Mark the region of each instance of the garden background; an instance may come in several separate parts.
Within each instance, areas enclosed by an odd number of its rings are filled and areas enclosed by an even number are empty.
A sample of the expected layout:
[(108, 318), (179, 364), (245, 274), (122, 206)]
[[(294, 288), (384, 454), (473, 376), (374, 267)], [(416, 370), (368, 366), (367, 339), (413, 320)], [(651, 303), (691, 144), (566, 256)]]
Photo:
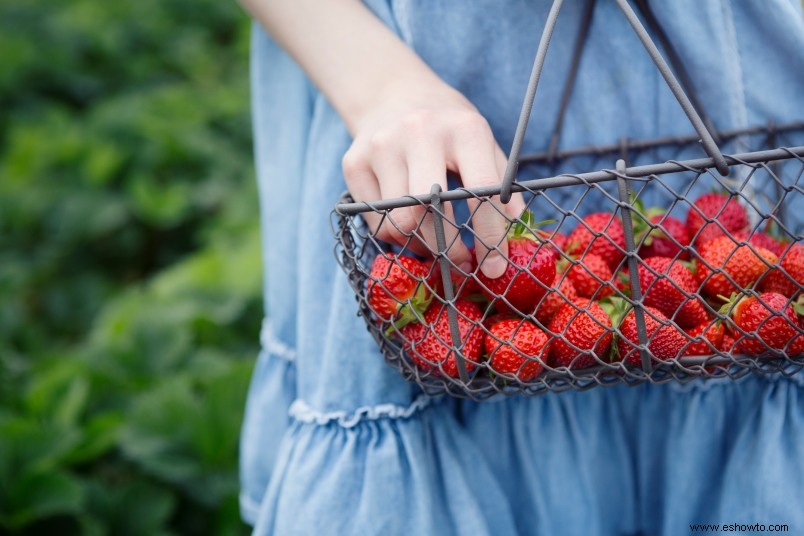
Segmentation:
[(0, 8), (0, 535), (85, 535), (247, 534), (237, 512), (237, 444), (245, 396), (257, 348), (261, 315), (259, 238), (251, 150), (248, 92), (248, 19), (232, 0), (66, 0), (4, 0)]

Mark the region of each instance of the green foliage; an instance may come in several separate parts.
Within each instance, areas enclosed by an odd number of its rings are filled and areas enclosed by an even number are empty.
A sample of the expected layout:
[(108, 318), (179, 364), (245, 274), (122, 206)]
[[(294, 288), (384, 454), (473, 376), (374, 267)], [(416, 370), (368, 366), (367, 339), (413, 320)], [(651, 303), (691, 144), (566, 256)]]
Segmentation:
[(30, 0), (0, 3), (0, 209), (0, 534), (82, 534), (91, 535), (246, 534), (237, 510), (237, 445), (245, 395), (256, 349), (260, 316), (260, 254), (255, 187), (252, 175), (247, 83), (248, 20), (236, 3), (211, 0), (126, 0), (122, 2)]

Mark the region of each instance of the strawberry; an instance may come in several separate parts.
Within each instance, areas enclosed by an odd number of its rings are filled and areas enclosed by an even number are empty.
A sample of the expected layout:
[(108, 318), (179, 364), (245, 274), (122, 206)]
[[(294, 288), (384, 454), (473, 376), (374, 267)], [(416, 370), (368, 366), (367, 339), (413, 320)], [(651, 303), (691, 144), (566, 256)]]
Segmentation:
[(367, 286), (367, 303), (372, 310), (382, 321), (390, 321), (397, 318), (403, 321), (396, 326), (400, 327), (413, 320), (415, 316), (411, 308), (421, 315), (429, 304), (432, 297), (427, 285), (423, 283), (430, 273), (428, 266), (415, 258), (400, 255), (380, 253), (373, 261)]
[[(698, 251), (701, 260), (696, 263), (697, 267), (696, 276), (703, 289), (710, 297), (727, 296), (752, 287), (772, 265), (776, 264), (778, 260), (777, 256), (764, 248), (745, 245), (737, 245), (730, 237), (721, 236), (703, 244)], [(727, 275), (736, 283), (737, 288), (727, 279)]]
[(778, 266), (771, 268), (767, 275), (763, 279), (760, 284), (761, 290), (765, 292), (776, 292), (790, 298), (794, 298), (798, 296), (804, 288), (804, 244), (800, 243), (794, 243), (781, 253)]
[(568, 241), (567, 236), (557, 231), (536, 230), (537, 235), (555, 249), (557, 257), (559, 256), (559, 252), (565, 252), (567, 247)]
[(423, 261), (423, 263), (427, 270), (426, 282), (432, 292), (440, 296), (443, 296), (443, 289), (441, 272), (439, 263), (434, 259), (430, 259)]
[(737, 337), (731, 332), (727, 330), (724, 330), (723, 337), (721, 342), (718, 348), (721, 352), (731, 353), (737, 350)]
[[(450, 268), (450, 278), (454, 296), (460, 297), (479, 302), (485, 300), (478, 282), (477, 278), (473, 275), (477, 268), (477, 264), (473, 251), (472, 253), (471, 272), (465, 273), (454, 267)], [(425, 261), (425, 264), (429, 266), (430, 274), (427, 281), (433, 291), (439, 296), (446, 297), (444, 292), (440, 264), (436, 261)]]
[(572, 264), (567, 270), (567, 277), (575, 288), (579, 296), (588, 298), (601, 299), (614, 294), (616, 288), (611, 284), (614, 277), (611, 269), (604, 259), (597, 255), (588, 252), (577, 264)]
[(526, 211), (522, 218), (525, 224), (518, 222), (514, 223), (508, 233), (508, 265), (505, 272), (498, 278), (492, 279), (480, 272), (476, 275), (481, 285), (481, 291), (491, 300), (497, 299), (496, 304), (505, 304), (505, 301), (496, 298), (504, 298), (511, 307), (523, 314), (530, 314), (552, 285), (556, 274), (556, 257), (553, 247), (544, 245), (528, 226), (533, 219), (531, 214)]
[(748, 230), (735, 233), (732, 236), (736, 242), (741, 243), (745, 242), (754, 246), (761, 247), (774, 253), (779, 257), (784, 249), (783, 244), (768, 234), (761, 232), (756, 232), (750, 233)]
[(725, 329), (723, 323), (719, 321), (711, 322), (707, 320), (694, 327), (683, 330), (692, 340), (686, 347), (684, 351), (684, 356), (698, 356), (714, 354), (717, 350), (721, 349), (722, 342), (724, 337)]
[(562, 306), (550, 322), (548, 329), (558, 337), (553, 340), (550, 352), (550, 361), (553, 366), (560, 367), (583, 368), (597, 364), (595, 357), (601, 358), (607, 354), (611, 344), (612, 336), (610, 329), (612, 325), (610, 318), (598, 303), (586, 298), (578, 298)]
[(562, 274), (557, 274), (553, 287), (545, 296), (541, 302), (537, 306), (534, 314), (536, 318), (543, 326), (547, 326), (551, 320), (563, 305), (576, 299), (578, 295), (570, 279)]
[(546, 361), (550, 346), (550, 338), (540, 329), (530, 321), (518, 318), (512, 318), (498, 321), (492, 325), (485, 337), (485, 347), (489, 357), (489, 364), (492, 371), (499, 374), (511, 374), (521, 381), (529, 381), (536, 377), (543, 369), (542, 361)]
[[(439, 302), (428, 308), (424, 315), (422, 323), (417, 322), (406, 325), (400, 331), (404, 339), (404, 346), (415, 364), (423, 370), (436, 369), (451, 377), (459, 377), (458, 368), (454, 352), (448, 316), (448, 306)], [(459, 299), (454, 302), (456, 308), (461, 344), (459, 350), (464, 357), (467, 371), (472, 371), (482, 355), (483, 330), (480, 324), (482, 313), (480, 309), (475, 303)]]
[[(644, 316), (647, 336), (647, 349), (652, 356), (660, 360), (664, 361), (680, 357), (687, 340), (683, 333), (662, 314), (659, 310), (652, 307), (646, 307)], [(627, 363), (638, 367), (641, 366), (641, 355), (637, 347), (639, 340), (635, 312), (632, 308), (625, 316), (619, 326), (620, 335), (617, 348), (620, 359)]]
[(597, 255), (603, 259), (612, 271), (616, 270), (624, 257), (625, 245), (624, 230), (620, 219), (614, 214), (601, 212), (591, 214), (585, 217), (568, 236), (566, 252), (577, 257), (583, 257), (585, 253)]
[(700, 299), (696, 297), (688, 297), (684, 294), (696, 295), (698, 288), (698, 284), (693, 273), (682, 263), (666, 257), (652, 257), (644, 260), (644, 264), (640, 264), (638, 272), (642, 291), (644, 305), (658, 309), (663, 315), (674, 320), (683, 328), (693, 327), (707, 320), (706, 311)]
[(736, 303), (730, 302), (724, 305), (723, 312), (731, 311), (731, 316), (737, 327), (749, 334), (737, 342), (739, 352), (751, 355), (757, 355), (765, 353), (770, 349), (784, 352), (787, 356), (796, 356), (804, 353), (804, 331), (798, 320), (794, 306), (787, 297), (775, 292), (765, 292), (755, 296), (736, 297)]
[(702, 195), (696, 199), (687, 214), (686, 225), (690, 236), (695, 244), (704, 244), (708, 241), (723, 235), (724, 231), (730, 235), (745, 230), (749, 227), (749, 220), (747, 211), (735, 197), (721, 193), (710, 192)]
[(685, 248), (691, 244), (690, 236), (685, 223), (664, 213), (651, 215), (649, 219), (651, 226), (645, 224), (645, 229), (640, 232), (635, 229), (637, 244), (641, 243), (639, 250), (640, 257), (645, 258), (658, 256), (665, 257), (675, 257), (682, 260), (689, 260), (689, 252)]

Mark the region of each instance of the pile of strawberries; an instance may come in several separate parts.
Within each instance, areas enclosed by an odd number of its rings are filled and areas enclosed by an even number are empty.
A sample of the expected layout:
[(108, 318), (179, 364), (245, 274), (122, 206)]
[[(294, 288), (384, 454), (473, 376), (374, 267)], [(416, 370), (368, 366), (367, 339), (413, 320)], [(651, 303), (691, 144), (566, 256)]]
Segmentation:
[[(423, 371), (458, 378), (457, 350), (469, 372), (482, 366), (492, 377), (530, 383), (546, 370), (578, 369), (620, 362), (624, 369), (642, 366), (642, 348), (654, 363), (694, 356), (746, 355), (768, 357), (803, 357), (804, 347), (804, 243), (776, 238), (767, 232), (752, 229), (746, 207), (734, 196), (723, 193), (706, 193), (693, 202), (683, 222), (657, 207), (646, 210), (635, 201), (634, 233), (638, 248), (638, 288), (632, 288), (626, 255), (625, 235), (619, 215), (600, 212), (584, 217), (568, 235), (538, 227), (528, 211), (508, 231), (508, 268), (500, 278), (489, 279), (476, 267), (467, 274), (453, 267), (449, 283), (457, 316), (457, 334), (451, 330), (441, 271), (436, 260), (384, 253), (374, 258), (366, 288), (366, 301), (388, 337), (399, 340), (415, 365)], [(695, 371), (704, 374), (720, 371), (699, 359)], [(640, 325), (644, 325), (647, 345), (640, 346)], [(635, 292), (640, 292), (642, 308), (635, 308), (631, 301), (640, 302)]]

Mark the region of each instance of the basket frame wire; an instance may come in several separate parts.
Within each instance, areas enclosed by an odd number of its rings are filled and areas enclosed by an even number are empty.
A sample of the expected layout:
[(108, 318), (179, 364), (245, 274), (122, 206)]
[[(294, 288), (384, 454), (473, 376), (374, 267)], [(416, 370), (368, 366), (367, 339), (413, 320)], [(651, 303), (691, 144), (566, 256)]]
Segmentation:
[[(604, 169), (598, 171), (574, 174), (567, 173), (549, 177), (518, 181), (512, 185), (512, 192), (524, 192), (570, 186), (586, 185), (616, 180), (618, 175), (615, 171)], [(398, 208), (432, 204), (431, 193), (379, 200), (357, 202), (344, 198), (335, 206), (335, 213), (344, 216), (353, 216), (366, 212), (381, 212)], [(681, 161), (677, 160), (638, 166), (626, 167), (625, 174), (633, 179), (670, 174), (684, 171), (701, 172), (715, 168), (715, 161), (709, 157)], [(729, 165), (751, 165), (766, 162), (782, 161), (793, 158), (804, 159), (804, 146), (792, 146), (723, 156)], [(439, 202), (460, 201), (475, 197), (487, 198), (500, 195), (501, 185), (492, 185), (474, 188), (460, 188), (442, 191), (438, 196)], [(786, 124), (786, 130), (798, 130), (804, 128), (804, 122)], [(729, 132), (753, 133), (757, 130), (753, 127), (742, 131), (737, 130)], [(660, 140), (662, 144), (670, 144), (673, 138), (664, 138)]]
[(633, 227), (633, 218), (630, 200), (630, 186), (626, 171), (626, 167), (624, 159), (619, 159), (616, 163), (618, 193), (620, 200), (620, 207), (626, 247), (626, 257), (629, 268), (629, 282), (631, 289), (631, 297), (633, 301), (642, 370), (649, 375), (653, 369), (650, 356), (647, 350), (648, 339), (644, 308), (642, 302), (642, 291), (638, 274), (637, 247), (635, 241)]

